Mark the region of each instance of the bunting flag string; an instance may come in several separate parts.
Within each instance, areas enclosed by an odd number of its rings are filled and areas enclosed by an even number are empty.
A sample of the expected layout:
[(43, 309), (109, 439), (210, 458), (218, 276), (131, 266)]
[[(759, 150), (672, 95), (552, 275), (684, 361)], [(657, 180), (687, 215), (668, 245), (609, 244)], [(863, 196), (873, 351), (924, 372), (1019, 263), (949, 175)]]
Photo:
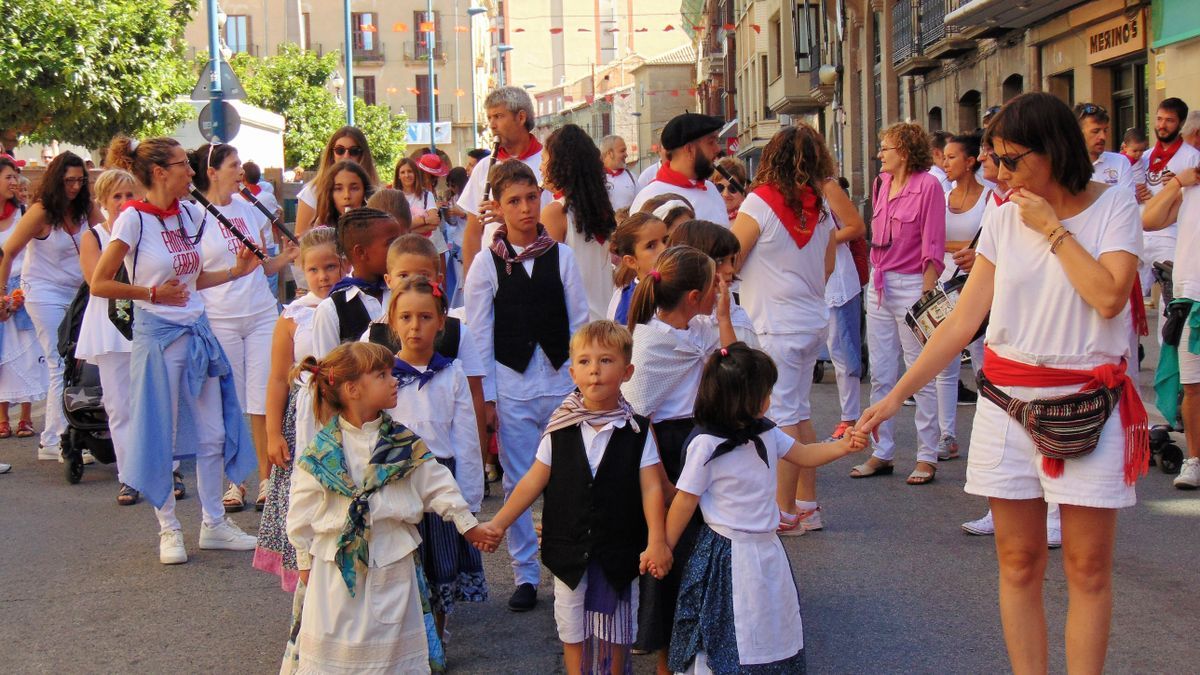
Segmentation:
[[(736, 31), (736, 26), (730, 22), (718, 27), (716, 24), (710, 26), (690, 25), (691, 29), (697, 33), (718, 29), (726, 31)], [(417, 32), (436, 32), (436, 27), (433, 22), (423, 22), (418, 23)], [(395, 22), (392, 26), (392, 32), (408, 32), (410, 26), (403, 22)], [(373, 25), (365, 24), (358, 27), (361, 32), (378, 32), (378, 27)], [(548, 29), (549, 33), (553, 35), (563, 34), (566, 29), (561, 26), (553, 26)], [(471, 28), (467, 25), (454, 25), (452, 31), (462, 33), (470, 32)], [(648, 26), (640, 26), (633, 29), (633, 33), (643, 33), (652, 32), (652, 28)], [(662, 32), (670, 32), (678, 29), (672, 24), (667, 24), (658, 30)], [(603, 32), (611, 34), (622, 32), (619, 27), (603, 28)], [(525, 33), (529, 30), (521, 25), (511, 29), (512, 33)], [(494, 33), (500, 32), (500, 28), (496, 26), (489, 26), (485, 32)], [(591, 33), (591, 29), (584, 27), (578, 27), (575, 32), (582, 33)], [(753, 23), (750, 27), (757, 33), (761, 33), (761, 26)]]

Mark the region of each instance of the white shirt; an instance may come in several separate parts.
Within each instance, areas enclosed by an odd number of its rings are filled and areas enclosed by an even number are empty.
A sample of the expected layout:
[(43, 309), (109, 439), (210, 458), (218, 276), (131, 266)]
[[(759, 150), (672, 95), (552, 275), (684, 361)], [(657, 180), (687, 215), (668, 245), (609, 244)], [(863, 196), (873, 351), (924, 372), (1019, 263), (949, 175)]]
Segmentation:
[[(1172, 176), (1200, 163), (1200, 151), (1185, 142), (1183, 142), (1164, 170), (1157, 173), (1149, 172), (1149, 162), (1153, 147), (1142, 155), (1142, 163), (1146, 171), (1146, 184), (1152, 195), (1157, 195), (1165, 184)], [(1175, 242), (1178, 235), (1177, 223), (1173, 223), (1165, 228), (1156, 231), (1143, 233), (1146, 239), (1162, 238)]]
[(284, 306), (280, 316), (295, 322), (296, 328), (293, 336), (292, 363), (297, 363), (306, 357), (314, 354), (312, 342), (312, 325), (315, 309), (323, 300), (310, 291), (303, 296)]
[[(327, 297), (317, 305), (312, 321), (312, 354), (321, 359), (340, 344), (340, 325), (335, 304), (332, 297)], [(356, 297), (361, 297), (366, 312), (373, 322), (383, 315), (383, 306), (389, 303), (390, 291), (385, 291), (382, 301), (377, 300), (354, 286), (345, 291), (347, 301), (352, 301)]]
[(976, 178), (978, 182), (985, 187), (985, 189), (992, 191), (996, 191), (998, 187), (996, 183), (985, 178), (982, 166), (976, 171)]
[(301, 203), (305, 204), (314, 209), (316, 208), (317, 199), (315, 193), (314, 180), (304, 184), (297, 194), (297, 200)]
[(687, 447), (684, 466), (676, 485), (679, 490), (700, 497), (699, 505), (706, 523), (744, 532), (774, 532), (780, 524), (779, 512), (774, 498), (777, 484), (776, 469), (780, 458), (787, 454), (796, 441), (775, 426), (760, 436), (767, 451), (767, 464), (760, 458), (753, 443), (749, 442), (709, 462), (714, 452), (723, 439), (706, 434), (698, 434)]
[[(1115, 318), (1107, 319), (1085, 302), (1070, 282), (1059, 259), (1051, 253), (1045, 237), (1022, 223), (1016, 203), (1008, 203), (986, 213), (977, 253), (995, 264), (995, 289), (986, 336), (988, 346), (1002, 356), (1025, 363), (1072, 369), (1089, 369), (1104, 364), (1114, 364), (1129, 356), (1131, 322), (1128, 304)], [(1106, 252), (1125, 251), (1139, 257), (1141, 250), (1141, 221), (1134, 195), (1128, 190), (1110, 186), (1085, 211), (1061, 222), (1090, 255), (1097, 258)]]
[[(592, 476), (595, 476), (615, 429), (625, 427), (628, 420), (622, 419), (615, 422), (609, 422), (598, 428), (586, 422), (582, 422), (577, 425), (580, 429)], [(642, 450), (639, 468), (646, 468), (657, 464), (660, 460), (653, 431), (646, 434), (646, 439)], [(536, 451), (536, 460), (548, 467), (552, 466), (552, 443), (550, 434), (543, 434)]]
[[(258, 266), (250, 274), (200, 291), (209, 318), (229, 319), (250, 317), (274, 309), (277, 305), (262, 267)], [(226, 228), (211, 218), (200, 241), (203, 268), (210, 270), (232, 269), (236, 264), (238, 252), (245, 248)], [(270, 236), (270, 223), (257, 209), (245, 201), (235, 199), (225, 206), (214, 205), (242, 234), (265, 251)]]
[[(533, 355), (524, 372), (518, 372), (496, 361), (494, 337), (495, 319), (495, 296), (500, 286), (489, 248), (483, 248), (480, 264), (472, 265), (465, 284), (465, 301), (467, 322), (472, 328), (487, 377), (495, 383), (497, 395), (508, 399), (531, 400), (544, 396), (564, 396), (574, 388), (569, 372), (570, 360), (565, 362), (556, 370), (540, 346), (536, 344)], [(588, 302), (575, 258), (569, 247), (556, 243), (560, 275), (569, 324), (569, 334), (572, 335), (587, 322), (589, 315)], [(527, 273), (531, 276), (536, 259), (521, 262)], [(518, 253), (524, 249), (513, 247)]]
[(175, 324), (192, 325), (204, 312), (204, 302), (196, 287), (196, 280), (203, 268), (199, 244), (192, 243), (202, 225), (205, 229), (220, 227), (208, 213), (187, 202), (179, 202), (181, 214), (162, 219), (129, 207), (119, 215), (113, 225), (112, 239), (121, 241), (129, 247), (124, 263), (129, 274), (131, 284), (144, 287), (159, 286), (173, 279), (179, 280), (190, 292), (184, 306), (156, 304), (140, 299), (134, 301), (136, 310), (148, 312)]
[[(1146, 173), (1147, 167), (1145, 163), (1140, 159), (1136, 162), (1129, 163), (1129, 158), (1122, 154), (1128, 164), (1130, 163), (1130, 170), (1131, 181), (1134, 186), (1142, 185), (1147, 182), (1147, 177)], [(1145, 153), (1142, 154), (1144, 158)]]
[(943, 191), (948, 192), (953, 188), (955, 183), (947, 178), (947, 175), (941, 167), (933, 164), (928, 170), (930, 174), (937, 178), (943, 187)]
[[(484, 474), (474, 407), (468, 382), (460, 361), (455, 360), (422, 387), (417, 381), (398, 388), (397, 406), (389, 411), (389, 415), (409, 428), (422, 439), (436, 457), (455, 460), (455, 479), (471, 511), (480, 511), (484, 488)], [(420, 371), (426, 371), (426, 367), (415, 367)]]
[(1200, 189), (1194, 186), (1183, 189), (1183, 198), (1178, 213), (1178, 235), (1175, 252), (1173, 276), (1173, 285), (1174, 297), (1200, 300)]
[[(127, 354), (131, 352), (131, 342), (120, 333), (110, 319), (108, 314), (109, 304), (107, 299), (93, 296), (89, 298), (81, 323), (76, 350), (76, 358), (90, 360), (97, 356), (113, 353)], [(97, 224), (85, 236), (92, 237), (94, 232), (101, 253), (111, 238), (103, 224)], [(14, 228), (10, 227), (6, 232), (0, 234), (0, 247)]]
[(626, 169), (622, 169), (620, 173), (614, 176), (606, 171), (605, 175), (608, 192), (614, 211), (630, 207), (639, 189), (636, 178)]
[(752, 192), (744, 201), (739, 212), (754, 220), (760, 231), (757, 242), (748, 255), (740, 271), (741, 282), (740, 299), (759, 334), (820, 333), (828, 326), (828, 308), (826, 301), (825, 254), (834, 228), (827, 214), (814, 225), (812, 237), (802, 249), (798, 247), (783, 224), (765, 200)]
[[(835, 270), (826, 282), (825, 299), (828, 308), (839, 307), (862, 293), (862, 287), (859, 281), (857, 269), (848, 243), (835, 244)], [(841, 229), (841, 222), (833, 215), (834, 230)]]
[(1092, 180), (1109, 185), (1113, 185), (1131, 190), (1134, 189), (1133, 177), (1128, 159), (1122, 154), (1109, 151), (1103, 151), (1099, 159), (1093, 162), (1094, 170)]
[[(468, 377), (482, 377), (484, 399), (488, 401), (495, 401), (495, 390), (494, 383), (489, 380), (479, 352), (478, 345), (470, 329), (462, 317), (458, 317), (460, 324), (457, 356), (455, 360), (461, 364), (464, 374)], [(387, 314), (382, 314), (371, 322), (387, 324)], [(362, 342), (369, 342), (370, 330), (369, 327), (358, 340)]]
[(70, 301), (83, 281), (79, 257), (79, 243), (84, 232), (88, 229), (89, 224), (85, 217), (78, 230), (73, 236), (61, 227), (51, 227), (48, 235), (40, 239), (36, 237), (30, 239), (24, 251), (25, 255), (20, 268), (23, 283), (35, 282), (31, 286), (35, 288), (39, 294), (44, 291), (54, 292)]
[[(961, 241), (970, 242), (975, 236), (978, 231), (983, 218), (986, 206), (990, 199), (991, 192), (985, 188), (981, 192), (975, 204), (965, 212), (956, 213), (950, 209), (951, 191), (946, 191), (946, 241)], [(953, 277), (958, 270), (957, 266), (954, 262), (952, 253), (947, 252), (944, 257), (945, 268), (939, 281), (944, 282)]]
[[(267, 210), (274, 214), (279, 212), (280, 208), (279, 204), (273, 192), (268, 190), (270, 183), (265, 182), (261, 184), (262, 190), (255, 197)], [(260, 214), (262, 213), (253, 204), (239, 191), (234, 194), (234, 199), (248, 203), (254, 211)]]
[(728, 227), (729, 223), (728, 212), (723, 198), (711, 181), (705, 180), (705, 189), (694, 187), (685, 188), (656, 180), (654, 180), (644, 188), (639, 191), (631, 207), (631, 211), (635, 212), (641, 209), (643, 204), (650, 199), (662, 194), (671, 193), (677, 194), (685, 198), (692, 206), (697, 219), (705, 220)]
[[(577, 261), (589, 307), (589, 320), (593, 321), (603, 319), (614, 287), (613, 280), (613, 268), (608, 247), (595, 239), (587, 240), (585, 235), (577, 230), (573, 211), (564, 209), (566, 220), (566, 230), (563, 243), (570, 247)], [(561, 205), (563, 200), (555, 200)]]
[(634, 411), (649, 418), (653, 422), (692, 417), (695, 399), (698, 389), (704, 364), (710, 354), (720, 347), (719, 329), (710, 316), (696, 316), (691, 319), (686, 330), (677, 329), (653, 316), (647, 323), (634, 326), (632, 363), (635, 367), (632, 378), (622, 385), (622, 392)]
[(639, 192), (652, 182), (658, 170), (664, 162), (656, 161), (645, 168), (639, 175), (636, 182), (636, 191)]

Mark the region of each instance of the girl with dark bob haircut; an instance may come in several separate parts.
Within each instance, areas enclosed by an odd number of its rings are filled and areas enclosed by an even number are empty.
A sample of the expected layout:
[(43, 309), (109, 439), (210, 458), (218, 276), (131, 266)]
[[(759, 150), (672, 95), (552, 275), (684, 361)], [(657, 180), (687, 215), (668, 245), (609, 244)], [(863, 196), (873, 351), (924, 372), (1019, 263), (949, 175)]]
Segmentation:
[[(1080, 126), (1070, 108), (1055, 96), (1044, 93), (1032, 93), (1014, 98), (999, 111), (986, 128), (983, 143), (996, 148), (996, 138), (1021, 146), (1034, 153), (1046, 156), (1051, 166), (1051, 175), (1063, 187), (1073, 194), (1081, 193), (1091, 180), (1093, 169)], [(1001, 159), (994, 151), (990, 158), (998, 167)]]

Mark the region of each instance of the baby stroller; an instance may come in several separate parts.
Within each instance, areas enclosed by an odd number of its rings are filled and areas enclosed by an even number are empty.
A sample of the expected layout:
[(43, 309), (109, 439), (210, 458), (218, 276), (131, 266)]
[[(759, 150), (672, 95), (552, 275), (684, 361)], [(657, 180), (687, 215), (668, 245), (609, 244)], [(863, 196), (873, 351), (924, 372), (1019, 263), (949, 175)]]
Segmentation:
[(84, 284), (69, 307), (58, 332), (58, 351), (64, 362), (64, 389), (62, 405), (68, 428), (61, 440), (62, 453), (67, 481), (73, 485), (82, 479), (84, 469), (83, 452), (87, 449), (98, 463), (111, 464), (117, 461), (108, 427), (107, 414), (101, 402), (102, 391), (98, 366), (74, 358), (84, 311), (91, 296), (88, 286)]

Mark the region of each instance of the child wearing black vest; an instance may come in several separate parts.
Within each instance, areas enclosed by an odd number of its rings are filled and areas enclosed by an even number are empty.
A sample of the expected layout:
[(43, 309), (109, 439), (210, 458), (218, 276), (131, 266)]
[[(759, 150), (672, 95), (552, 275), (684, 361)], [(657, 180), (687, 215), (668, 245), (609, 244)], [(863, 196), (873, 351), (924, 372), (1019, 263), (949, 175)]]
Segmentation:
[[(505, 495), (509, 494), (533, 464), (539, 440), (551, 416), (574, 387), (568, 369), (570, 335), (588, 321), (589, 307), (572, 250), (555, 242), (540, 223), (540, 189), (530, 168), (519, 162), (505, 162), (490, 169), (490, 181), (504, 221), (496, 231), (492, 244), (470, 267), (465, 286), (467, 322), (475, 336), (488, 377), (495, 382)], [(536, 606), (540, 567), (537, 558), (538, 543), (529, 511), (524, 508), (514, 523), (508, 546), (513, 561), (516, 589), (508, 604), (512, 611), (526, 611)]]
[(608, 320), (588, 323), (570, 340), (571, 376), (578, 389), (555, 411), (537, 449), (535, 462), (494, 519), (481, 527), (493, 539), (503, 534), (519, 515), (544, 493), (542, 560), (555, 576), (555, 619), (563, 646), (566, 672), (622, 673), (629, 664), (629, 651), (635, 636), (638, 594), (633, 584), (641, 572), (651, 571), (660, 577), (670, 569), (671, 557), (664, 540), (664, 501), (657, 448), (649, 420), (634, 413), (619, 391), (632, 374), (632, 337), (626, 329)]
[(316, 307), (312, 321), (312, 339), (313, 355), (320, 359), (340, 344), (358, 340), (367, 329), (371, 321), (382, 314), (387, 301), (387, 289), (384, 279), (387, 268), (387, 254), (390, 244), (407, 229), (409, 223), (401, 223), (388, 213), (364, 206), (347, 212), (340, 217), (336, 229), (339, 250), (353, 266), (350, 275), (335, 284), (328, 297)]

